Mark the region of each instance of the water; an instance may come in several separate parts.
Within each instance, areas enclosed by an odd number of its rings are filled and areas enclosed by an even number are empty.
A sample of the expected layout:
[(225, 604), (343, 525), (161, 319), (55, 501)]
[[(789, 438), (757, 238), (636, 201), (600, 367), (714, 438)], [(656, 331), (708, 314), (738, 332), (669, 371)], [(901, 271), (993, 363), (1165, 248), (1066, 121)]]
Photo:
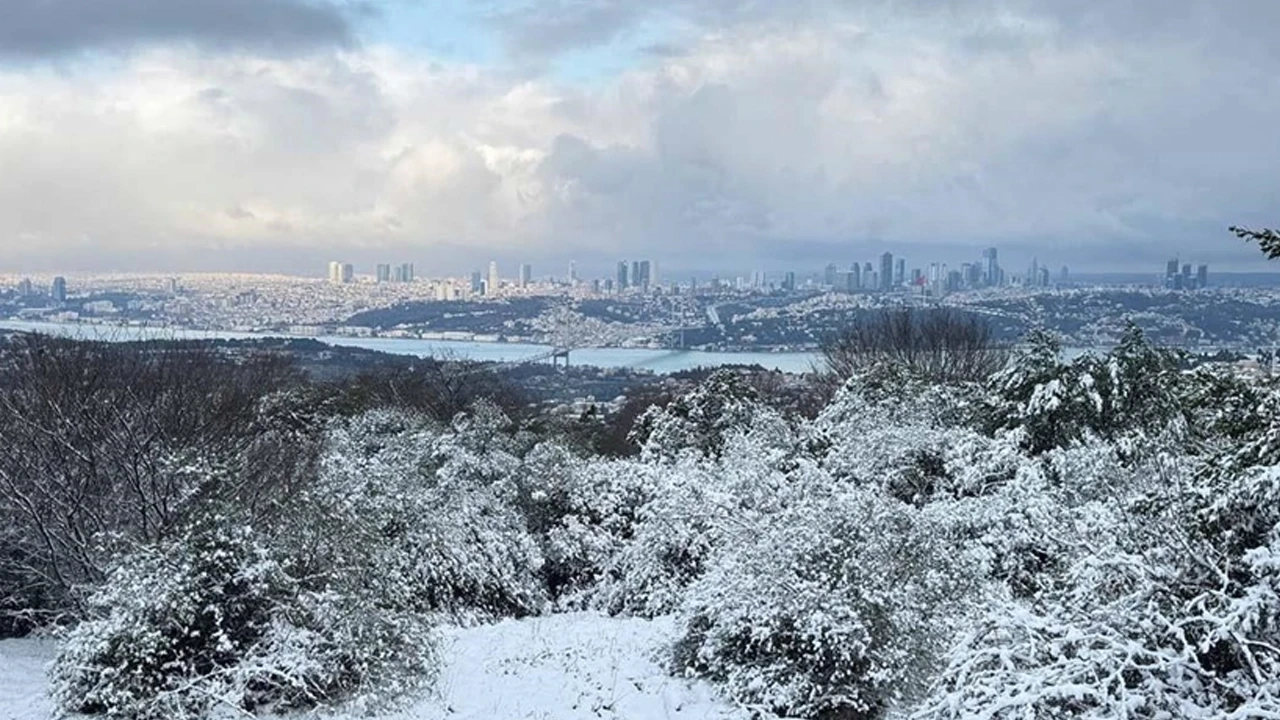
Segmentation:
[[(612, 348), (585, 348), (572, 351), (570, 357), (572, 364), (611, 368), (642, 369), (664, 374), (701, 367), (712, 367), (735, 364), (754, 365), (794, 373), (808, 372), (820, 359), (815, 352), (716, 352), (685, 350)], [(552, 350), (550, 346), (528, 344), (383, 338), (363, 338), (344, 336), (315, 336), (308, 338), (336, 346), (360, 348), (388, 353), (421, 357), (451, 358), (489, 362), (516, 362), (543, 355)], [(0, 328), (82, 339), (122, 342), (155, 339), (233, 339), (298, 338), (303, 336), (283, 334), (193, 330), (174, 328), (0, 320)]]

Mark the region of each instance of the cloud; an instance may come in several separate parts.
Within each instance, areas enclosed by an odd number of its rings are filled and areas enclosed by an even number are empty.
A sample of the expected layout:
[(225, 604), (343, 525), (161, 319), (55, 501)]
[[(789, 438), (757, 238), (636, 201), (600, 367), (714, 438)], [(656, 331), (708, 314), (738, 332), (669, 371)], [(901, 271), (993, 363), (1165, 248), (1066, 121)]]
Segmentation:
[(1228, 13), (1195, 27), (1177, 18), (1142, 26), (1137, 4), (1120, 3), (1111, 20), (1078, 3), (1051, 15), (1047, 4), (1009, 0), (1000, 12), (936, 0), (885, 4), (828, 4), (806, 15), (770, 15), (760, 6), (720, 7), (730, 20), (714, 31), (675, 38), (624, 74), (582, 86), (475, 65), (444, 64), (386, 47), (290, 56), (161, 48), (131, 54), (119, 68), (89, 74), (20, 69), (0, 73), (0, 264), (144, 265), (157, 259), (241, 258), (242, 266), (396, 254), (454, 273), (488, 258), (605, 260), (646, 254), (670, 268), (782, 263), (797, 267), (865, 259), (886, 249), (910, 253), (912, 263), (967, 258), (979, 245), (996, 244), (1053, 263), (1150, 262), (1172, 252), (1215, 263), (1251, 261), (1254, 255), (1220, 231), (1229, 223), (1266, 224), (1280, 197), (1272, 119), (1280, 115), (1280, 60), (1249, 44), (1220, 43), (1234, 31), (1255, 32), (1244, 17)]
[(52, 58), (88, 50), (130, 48), (139, 44), (174, 41), (187, 41), (212, 47), (284, 50), (321, 45), (343, 44), (351, 40), (351, 29), (345, 8), (322, 0), (5, 0), (0, 17), (0, 60)]

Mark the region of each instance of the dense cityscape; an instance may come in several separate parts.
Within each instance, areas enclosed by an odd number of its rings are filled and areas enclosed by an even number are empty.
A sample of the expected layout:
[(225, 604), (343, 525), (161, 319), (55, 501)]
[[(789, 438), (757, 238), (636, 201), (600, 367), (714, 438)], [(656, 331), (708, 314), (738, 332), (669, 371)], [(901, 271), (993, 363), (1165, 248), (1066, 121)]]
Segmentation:
[(580, 348), (629, 347), (771, 352), (812, 350), (851, 317), (874, 308), (902, 305), (957, 307), (992, 317), (1001, 333), (1013, 339), (1033, 327), (1048, 325), (1073, 346), (1107, 346), (1132, 319), (1165, 344), (1183, 347), (1260, 347), (1275, 344), (1278, 330), (1269, 313), (1280, 294), (1265, 283), (1213, 282), (1207, 265), (1170, 260), (1159, 273), (1120, 283), (1072, 274), (1065, 266), (1055, 271), (1033, 259), (1023, 272), (1003, 267), (996, 247), (954, 269), (941, 262), (911, 269), (905, 258), (885, 252), (876, 262), (830, 263), (818, 273), (768, 272), (682, 281), (659, 274), (659, 264), (651, 259), (619, 261), (607, 277), (585, 277), (571, 261), (560, 274), (535, 275), (532, 265), (524, 262), (505, 274), (497, 261), (460, 277), (422, 277), (412, 263), (377, 263), (361, 274), (351, 262), (331, 261), (324, 278), (250, 274), (98, 274), (63, 277), (0, 277), (0, 315), (14, 321), (156, 327), (313, 337), (331, 335), (453, 341), (527, 343)]

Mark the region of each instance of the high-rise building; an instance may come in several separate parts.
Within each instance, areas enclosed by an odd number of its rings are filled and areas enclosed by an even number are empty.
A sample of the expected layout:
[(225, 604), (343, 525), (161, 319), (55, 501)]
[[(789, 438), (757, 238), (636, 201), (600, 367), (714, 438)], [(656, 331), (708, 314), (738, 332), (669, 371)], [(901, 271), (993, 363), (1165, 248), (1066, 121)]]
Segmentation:
[(630, 268), (630, 285), (633, 287), (643, 287), (641, 273), (640, 261), (632, 261)]
[(401, 277), (400, 282), (411, 283), (415, 281), (416, 273), (414, 263), (402, 263), (399, 267)]
[(622, 292), (628, 289), (630, 285), (629, 278), (629, 265), (627, 261), (623, 260), (618, 262), (616, 274), (616, 288), (618, 292)]
[(376, 264), (375, 277), (377, 283), (387, 283), (391, 281), (392, 277), (392, 268), (390, 264)]
[(833, 263), (829, 263), (824, 270), (824, 285), (831, 287), (835, 287), (837, 283), (838, 267)]
[(500, 290), (500, 278), (496, 261), (490, 261), (488, 269), (488, 275), (487, 284), (485, 290), (485, 295), (497, 295)]
[(894, 260), (892, 253), (886, 252), (880, 257), (880, 288), (883, 290), (891, 290), (893, 286)]
[(848, 284), (848, 289), (852, 291), (863, 289), (863, 283), (861, 267), (858, 263), (854, 263), (851, 267), (851, 271), (852, 277)]
[(1051, 283), (1051, 277), (1049, 268), (1046, 266), (1041, 266), (1038, 271), (1039, 276), (1038, 281), (1038, 285), (1041, 287), (1049, 287)]
[(905, 283), (906, 275), (906, 266), (905, 259), (899, 258), (896, 262), (894, 277), (894, 282), (895, 286), (901, 286)]
[(1197, 288), (1202, 289), (1207, 288), (1209, 279), (1208, 276), (1208, 264), (1200, 264), (1197, 269)]
[(337, 284), (351, 283), (354, 279), (354, 269), (351, 264), (334, 261), (329, 263), (329, 282)]
[(794, 291), (796, 288), (796, 275), (792, 270), (785, 273), (783, 281), (783, 289), (789, 291)]
[(532, 283), (532, 268), (530, 264), (525, 263), (520, 265), (519, 284), (521, 288), (526, 288)]
[(17, 288), (18, 294), (23, 297), (28, 297), (34, 295), (34, 287), (32, 281), (29, 279), (25, 278), (19, 282)]
[(1175, 258), (1168, 261), (1166, 265), (1166, 270), (1164, 283), (1166, 288), (1171, 289), (1176, 289), (1177, 285), (1181, 282), (1179, 278), (1179, 267), (1180, 263), (1179, 259)]
[(53, 278), (50, 294), (53, 300), (59, 303), (64, 303), (67, 298), (67, 284), (64, 277), (59, 276)]
[(480, 270), (476, 270), (471, 273), (470, 280), (470, 292), (474, 295), (478, 295), (483, 294), (484, 285), (483, 276)]
[(578, 279), (575, 261), (570, 261), (568, 265), (568, 281), (571, 285), (577, 283)]
[(641, 287), (643, 289), (648, 290), (652, 283), (651, 269), (653, 264), (648, 260), (642, 260), (635, 263), (632, 281), (634, 285)]
[(1002, 272), (999, 266), (997, 248), (990, 247), (983, 251), (984, 280), (986, 284), (993, 287), (1001, 285), (1002, 281)]

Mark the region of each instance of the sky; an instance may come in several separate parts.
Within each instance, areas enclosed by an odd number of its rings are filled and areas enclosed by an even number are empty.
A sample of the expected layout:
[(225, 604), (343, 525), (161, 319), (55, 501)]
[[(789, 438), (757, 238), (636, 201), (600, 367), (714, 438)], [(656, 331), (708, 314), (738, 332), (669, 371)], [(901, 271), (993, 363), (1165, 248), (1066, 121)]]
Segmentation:
[(332, 258), (369, 272), (375, 262), (415, 261), (421, 274), (457, 274), (496, 259), (505, 267), (531, 261), (538, 275), (556, 272), (570, 260), (601, 272), (617, 259), (649, 257), (669, 271), (814, 270), (896, 252), (914, 266), (966, 260), (995, 245), (1013, 269), (1033, 258), (1083, 271), (1160, 269), (1170, 256), (1223, 269), (1266, 270), (1261, 255), (1226, 232), (1227, 225), (1280, 226), (1280, 43), (1280, 2), (1267, 0), (549, 0), (0, 0), (0, 271), (255, 271), (321, 275)]

